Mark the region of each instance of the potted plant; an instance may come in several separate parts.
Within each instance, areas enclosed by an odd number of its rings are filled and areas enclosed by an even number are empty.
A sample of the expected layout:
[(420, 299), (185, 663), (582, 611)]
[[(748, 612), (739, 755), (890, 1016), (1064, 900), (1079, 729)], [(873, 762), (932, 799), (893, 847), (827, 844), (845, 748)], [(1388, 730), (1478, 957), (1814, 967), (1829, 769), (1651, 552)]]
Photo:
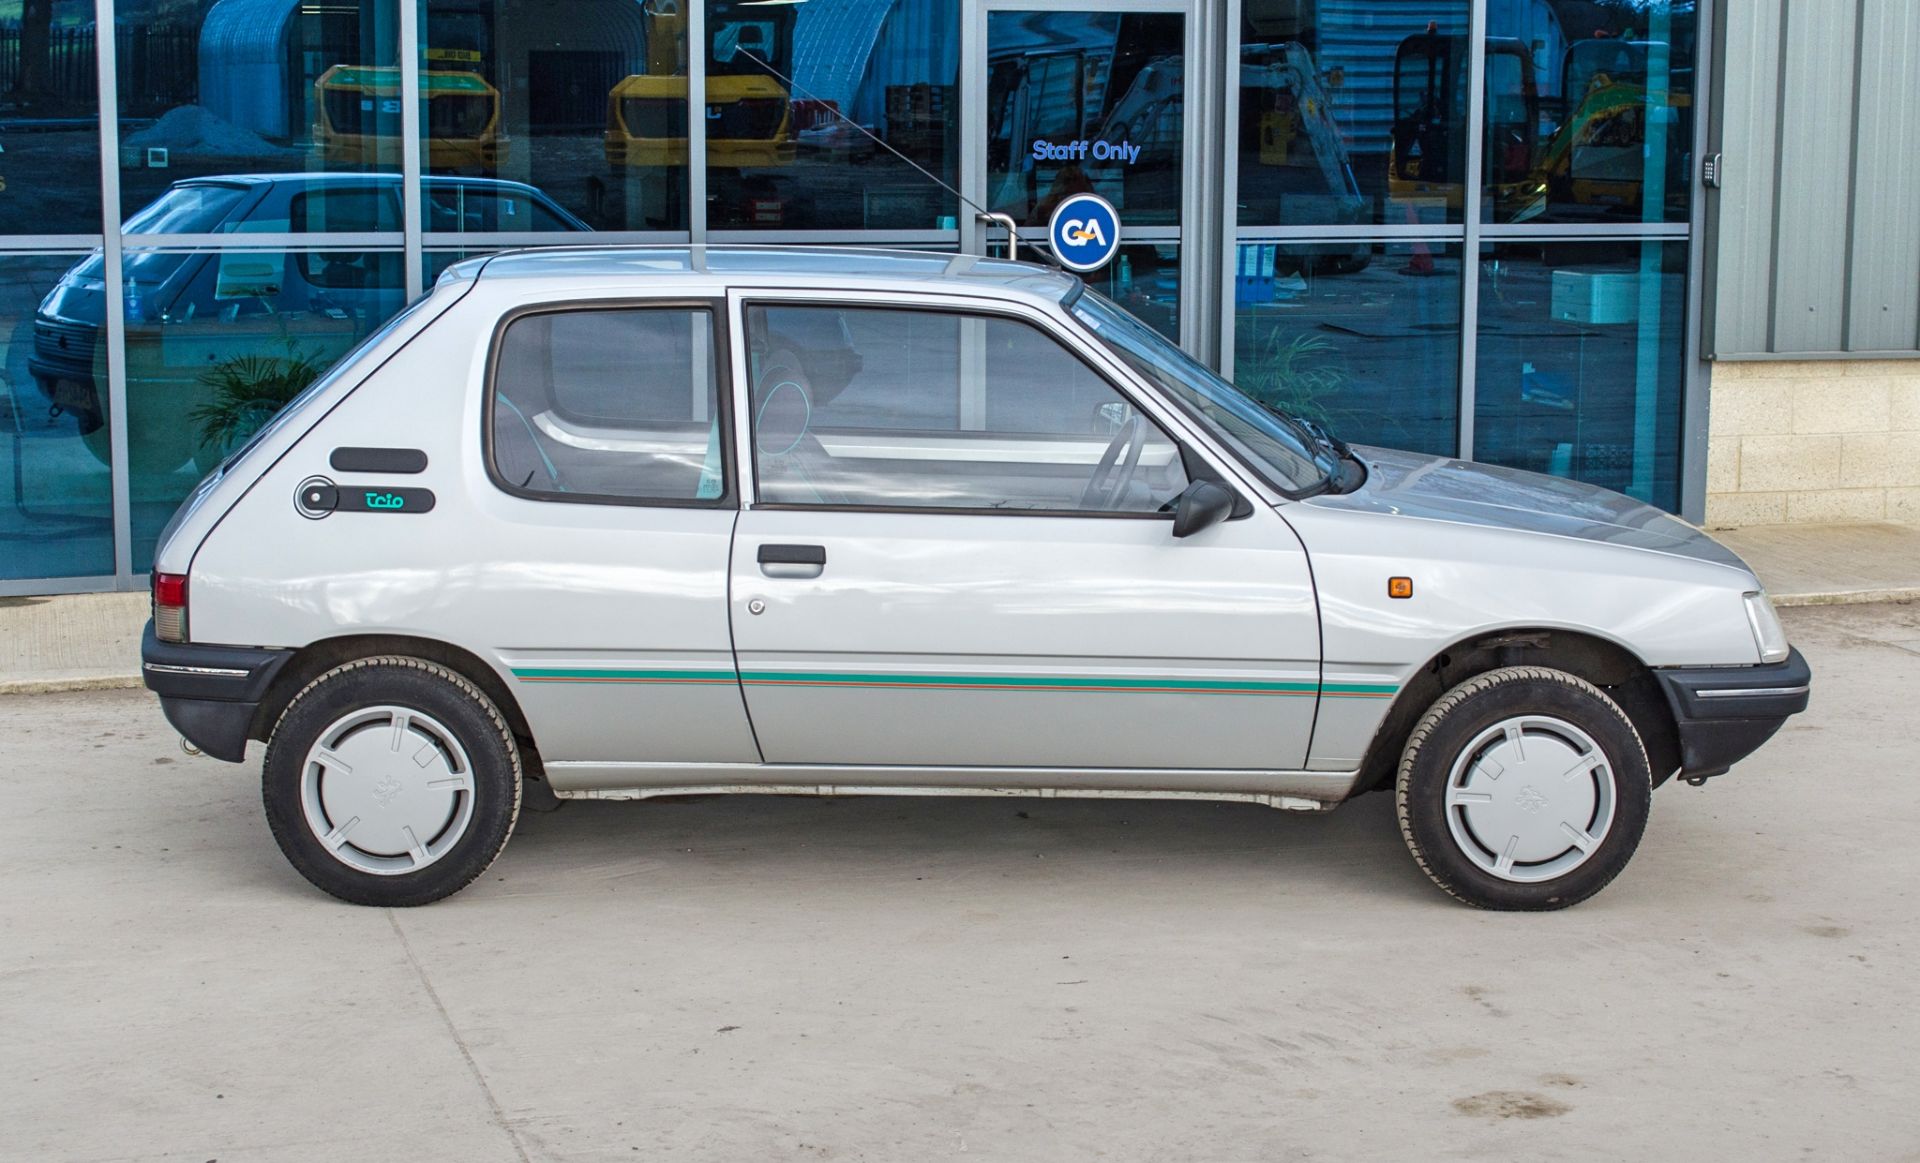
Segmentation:
[(285, 355), (248, 354), (230, 357), (217, 363), (200, 376), (200, 382), (211, 391), (209, 399), (191, 412), (191, 419), (198, 425), (202, 449), (221, 459), (240, 446), (283, 407), (323, 373), (328, 363), (288, 343)]

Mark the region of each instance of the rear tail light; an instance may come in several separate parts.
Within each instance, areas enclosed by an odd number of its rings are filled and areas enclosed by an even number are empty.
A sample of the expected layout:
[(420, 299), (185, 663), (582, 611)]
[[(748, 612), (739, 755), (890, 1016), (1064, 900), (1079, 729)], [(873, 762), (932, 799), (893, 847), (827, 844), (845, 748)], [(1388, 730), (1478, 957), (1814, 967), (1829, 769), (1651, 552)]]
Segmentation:
[(186, 575), (165, 574), (156, 572), (152, 578), (153, 615), (156, 637), (164, 642), (187, 642), (187, 608), (188, 580)]

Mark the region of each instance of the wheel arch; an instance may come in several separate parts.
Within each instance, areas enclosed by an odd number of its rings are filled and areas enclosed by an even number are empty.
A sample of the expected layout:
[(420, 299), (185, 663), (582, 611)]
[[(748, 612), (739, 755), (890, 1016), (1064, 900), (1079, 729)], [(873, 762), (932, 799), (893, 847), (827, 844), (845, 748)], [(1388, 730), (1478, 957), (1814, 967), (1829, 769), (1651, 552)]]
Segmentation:
[(298, 649), (280, 670), (259, 705), (250, 727), (249, 738), (265, 742), (288, 704), (309, 683), (328, 670), (359, 659), (384, 655), (408, 656), (443, 665), (473, 683), (497, 706), (522, 749), (524, 770), (537, 776), (542, 774), (532, 732), (521, 706), (499, 672), (470, 650), (436, 639), (398, 634), (368, 634), (323, 638)]
[(1544, 666), (1569, 672), (1600, 688), (1619, 705), (1642, 737), (1657, 787), (1678, 770), (1680, 759), (1677, 728), (1672, 711), (1650, 667), (1629, 648), (1613, 640), (1588, 632), (1548, 626), (1518, 626), (1473, 631), (1438, 651), (1411, 675), (1383, 717), (1367, 750), (1354, 793), (1392, 786), (1402, 751), (1421, 715), (1448, 690), (1482, 673), (1514, 665)]

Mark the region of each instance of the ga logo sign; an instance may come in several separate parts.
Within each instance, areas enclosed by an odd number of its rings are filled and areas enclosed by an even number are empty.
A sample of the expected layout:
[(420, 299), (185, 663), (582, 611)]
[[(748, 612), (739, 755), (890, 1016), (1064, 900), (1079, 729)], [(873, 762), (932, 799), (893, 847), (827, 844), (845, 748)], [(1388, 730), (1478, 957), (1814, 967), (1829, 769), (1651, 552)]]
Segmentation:
[(1119, 244), (1120, 222), (1113, 206), (1098, 195), (1082, 193), (1068, 198), (1059, 204), (1049, 220), (1049, 237), (1054, 254), (1064, 267), (1077, 272), (1090, 272), (1103, 266), (1114, 256)]

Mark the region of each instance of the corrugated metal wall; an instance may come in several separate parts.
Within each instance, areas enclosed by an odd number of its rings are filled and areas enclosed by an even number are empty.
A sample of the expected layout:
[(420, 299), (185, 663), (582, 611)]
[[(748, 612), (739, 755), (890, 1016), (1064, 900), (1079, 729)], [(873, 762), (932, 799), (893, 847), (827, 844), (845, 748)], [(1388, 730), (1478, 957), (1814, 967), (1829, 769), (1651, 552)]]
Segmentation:
[(1731, 0), (1720, 5), (1713, 139), (1725, 166), (1722, 188), (1708, 196), (1709, 297), (1703, 348), (1717, 358), (1920, 353), (1920, 0)]
[(1350, 151), (1385, 154), (1389, 148), (1393, 119), (1393, 74), (1396, 50), (1407, 34), (1431, 20), (1440, 34), (1465, 36), (1468, 31), (1468, 12), (1451, 4), (1429, 4), (1419, 0), (1323, 0), (1316, 9), (1317, 61), (1322, 77), (1341, 69), (1342, 81), (1334, 96), (1333, 111)]

